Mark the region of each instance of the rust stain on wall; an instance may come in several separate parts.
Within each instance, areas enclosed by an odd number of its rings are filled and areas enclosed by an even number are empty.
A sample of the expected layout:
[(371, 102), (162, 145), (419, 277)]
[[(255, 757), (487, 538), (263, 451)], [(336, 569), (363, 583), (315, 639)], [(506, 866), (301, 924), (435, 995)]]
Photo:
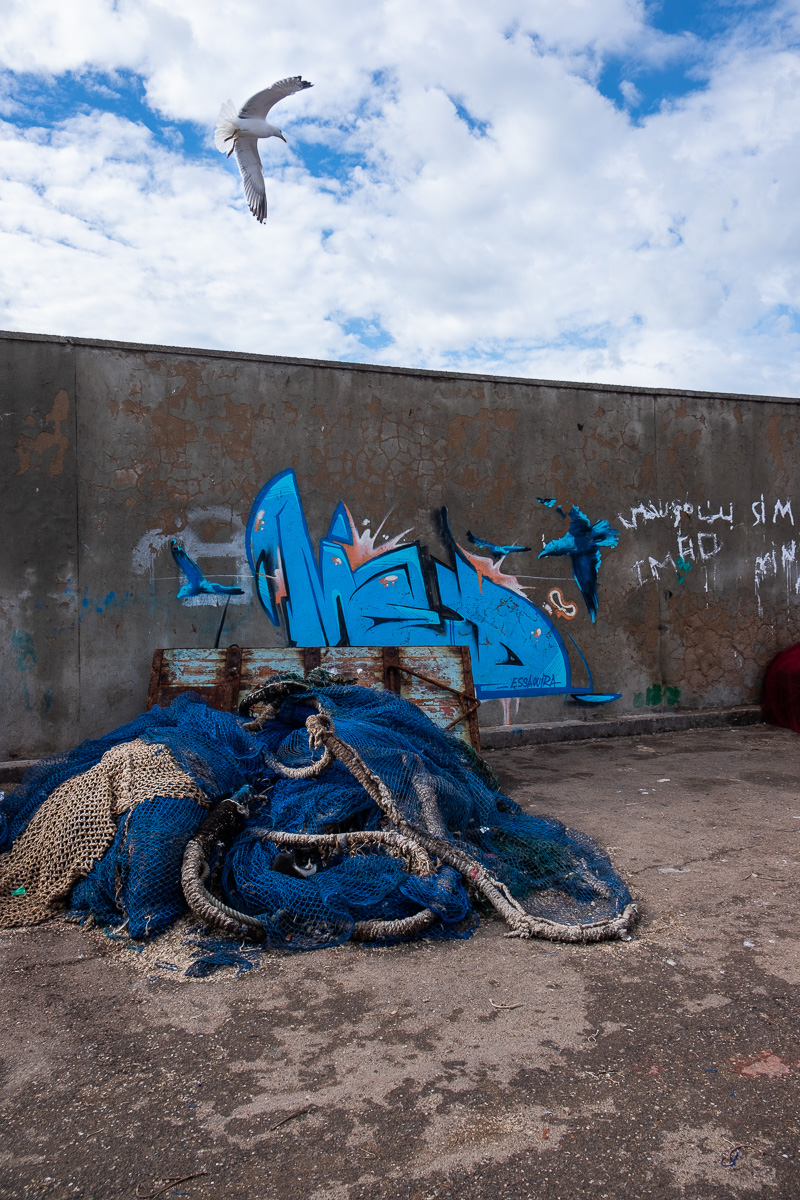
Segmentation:
[(690, 432), (679, 430), (671, 434), (670, 444), (666, 449), (666, 459), (671, 467), (676, 467), (681, 461), (686, 459), (687, 451), (694, 452), (703, 433), (702, 428), (696, 428)]
[(634, 482), (637, 488), (641, 491), (651, 491), (655, 486), (655, 456), (652, 452), (641, 456), (634, 473)]
[(68, 393), (61, 388), (55, 395), (53, 405), (49, 413), (44, 418), (45, 424), (51, 424), (53, 428), (52, 432), (41, 431), (34, 439), (23, 435), (17, 440), (16, 451), (18, 458), (17, 476), (24, 474), (31, 468), (33, 456), (39, 456), (39, 462), (34, 464), (34, 469), (39, 470), (48, 452), (56, 451), (49, 464), (50, 477), (63, 474), (64, 466), (64, 458), (69, 445), (69, 439), (63, 428), (64, 422), (68, 419), (70, 407)]
[[(442, 455), (446, 459), (461, 460), (461, 482), (466, 487), (474, 489), (490, 478), (492, 491), (490, 503), (498, 505), (509, 486), (516, 489), (519, 483), (515, 476), (511, 484), (505, 470), (506, 453), (502, 452), (500, 439), (508, 443), (507, 435), (517, 432), (517, 413), (510, 409), (493, 409), (483, 408), (473, 415), (462, 414), (448, 420), (446, 444)], [(468, 458), (475, 461), (471, 464), (463, 461)], [(483, 399), (483, 395), (476, 394), (474, 398)], [(499, 459), (499, 469), (494, 465)], [(491, 461), (492, 469), (486, 469)]]
[(598, 429), (592, 434), (583, 438), (584, 445), (594, 443), (605, 449), (617, 450), (622, 445), (622, 436), (621, 432), (616, 432), (612, 433), (608, 436), (604, 437)]
[(765, 437), (777, 469), (782, 473), (786, 472), (783, 457), (783, 435), (781, 413), (774, 413), (768, 420), (765, 433)]
[(560, 454), (556, 454), (552, 457), (550, 471), (552, 484), (555, 489), (562, 489), (564, 492), (572, 486), (572, 481), (575, 477), (575, 470), (571, 463), (564, 462)]
[(119, 487), (137, 487), (139, 478), (136, 471), (131, 468), (124, 468), (115, 471), (114, 476), (115, 484)]
[(160, 377), (177, 381), (183, 385), (174, 387), (167, 399), (174, 401), (192, 400), (200, 404), (212, 400), (206, 389), (201, 387), (204, 381), (205, 372), (204, 365), (186, 358), (162, 360), (148, 358), (144, 359), (146, 368)]

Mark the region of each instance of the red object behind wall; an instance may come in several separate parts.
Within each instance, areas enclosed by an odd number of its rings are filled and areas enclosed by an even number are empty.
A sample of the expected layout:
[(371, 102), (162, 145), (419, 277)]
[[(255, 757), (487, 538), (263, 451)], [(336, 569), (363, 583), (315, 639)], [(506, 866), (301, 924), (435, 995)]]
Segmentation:
[(789, 647), (779, 653), (768, 666), (765, 676), (762, 699), (762, 708), (765, 722), (791, 729), (800, 733), (800, 644)]

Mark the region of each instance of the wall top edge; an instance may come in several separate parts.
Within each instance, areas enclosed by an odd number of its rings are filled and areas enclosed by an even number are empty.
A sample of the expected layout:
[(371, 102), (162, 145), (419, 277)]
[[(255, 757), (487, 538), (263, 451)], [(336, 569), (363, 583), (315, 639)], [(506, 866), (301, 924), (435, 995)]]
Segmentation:
[(736, 393), (576, 381), (570, 381), (440, 370), (332, 360), (323, 360), (212, 349), (174, 346), (0, 330), (0, 341), (19, 341), (102, 349), (116, 349), (125, 352), (168, 354), (183, 357), (218, 359), (231, 361), (271, 363), (306, 367), (423, 378), (477, 381), (490, 384), (506, 384), (607, 393), (658, 396), (669, 396), (736, 401), (756, 401), (795, 405), (800, 403), (800, 398), (765, 394)]

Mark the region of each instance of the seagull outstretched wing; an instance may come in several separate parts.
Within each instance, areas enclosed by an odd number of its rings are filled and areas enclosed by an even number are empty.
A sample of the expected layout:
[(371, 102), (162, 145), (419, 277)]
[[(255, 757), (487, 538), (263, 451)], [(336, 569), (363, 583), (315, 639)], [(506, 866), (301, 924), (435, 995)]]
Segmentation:
[(170, 546), (173, 558), (179, 568), (186, 577), (188, 583), (192, 589), (199, 589), (205, 581), (202, 571), (186, 551), (175, 539), (171, 539)]
[(239, 118), (246, 119), (265, 119), (271, 108), (281, 100), (299, 91), (309, 88), (313, 85), (303, 80), (301, 76), (284, 78), (250, 97), (242, 107), (238, 114)]
[(263, 223), (267, 216), (267, 203), (262, 163), (258, 151), (256, 139), (242, 138), (236, 142), (234, 154), (243, 180), (245, 196), (251, 211), (258, 221)]

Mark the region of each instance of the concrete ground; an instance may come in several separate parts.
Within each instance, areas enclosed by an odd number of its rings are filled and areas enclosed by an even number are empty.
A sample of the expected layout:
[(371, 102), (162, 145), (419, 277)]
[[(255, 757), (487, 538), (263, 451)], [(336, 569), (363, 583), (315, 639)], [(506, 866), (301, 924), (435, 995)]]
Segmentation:
[(508, 792), (533, 811), (550, 813), (591, 834), (607, 848), (641, 903), (642, 916), (632, 941), (583, 947), (504, 939), (500, 921), (487, 920), (470, 941), (410, 945), (379, 951), (349, 946), (295, 957), (273, 956), (247, 975), (185, 980), (98, 935), (59, 923), (0, 935), (4, 966), (0, 984), (2, 1047), (0, 1197), (44, 1199), (181, 1196), (196, 1200), (421, 1200), (427, 1198), (551, 1200), (800, 1196), (798, 861), (800, 857), (800, 737), (759, 726), (511, 750), (489, 755)]

